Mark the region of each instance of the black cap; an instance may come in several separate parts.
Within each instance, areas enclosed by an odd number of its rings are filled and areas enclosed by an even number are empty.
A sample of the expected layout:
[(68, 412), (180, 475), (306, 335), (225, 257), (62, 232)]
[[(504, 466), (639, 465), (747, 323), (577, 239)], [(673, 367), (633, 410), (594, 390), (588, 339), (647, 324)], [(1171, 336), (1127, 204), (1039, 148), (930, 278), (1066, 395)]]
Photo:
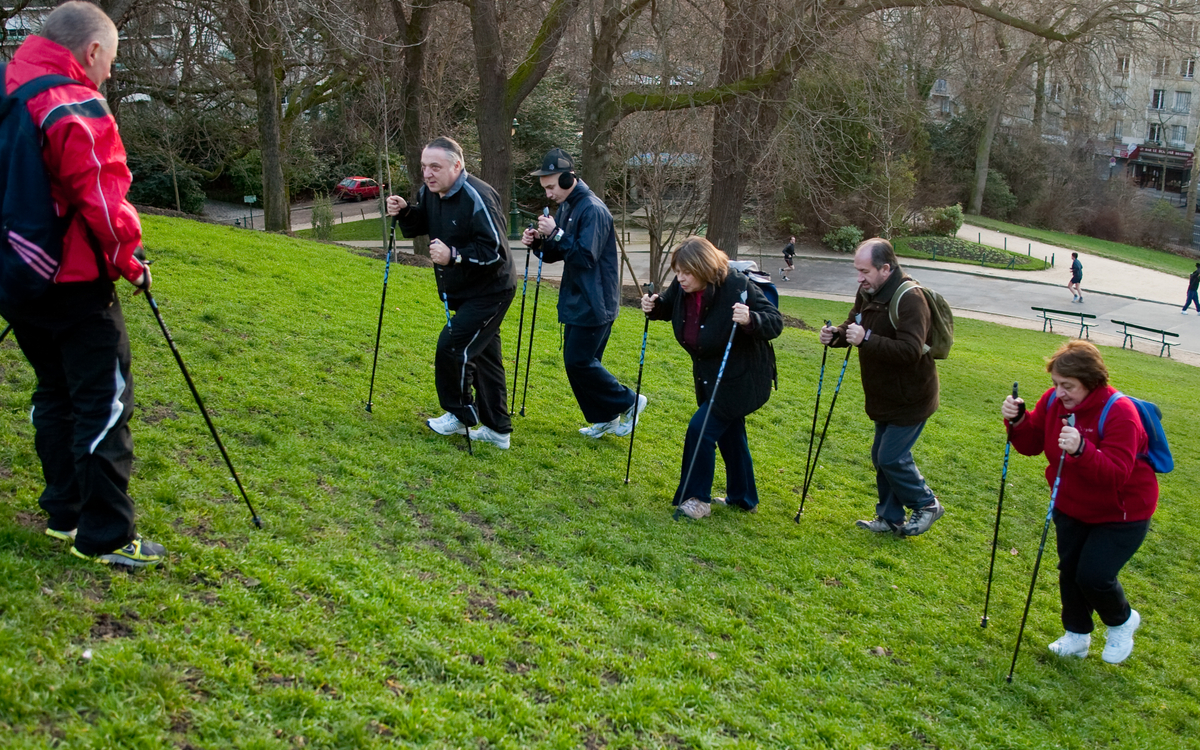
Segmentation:
[(531, 176), (543, 176), (574, 171), (574, 162), (571, 156), (564, 149), (555, 148), (546, 153), (542, 160), (542, 168), (530, 173)]

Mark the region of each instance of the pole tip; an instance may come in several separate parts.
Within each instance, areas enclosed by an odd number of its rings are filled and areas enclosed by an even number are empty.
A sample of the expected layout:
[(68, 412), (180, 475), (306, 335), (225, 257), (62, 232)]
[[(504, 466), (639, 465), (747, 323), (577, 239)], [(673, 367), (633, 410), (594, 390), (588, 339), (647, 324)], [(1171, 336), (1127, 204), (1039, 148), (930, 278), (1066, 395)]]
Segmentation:
[(373, 404), (371, 402), (367, 402), (365, 409), (368, 413), (371, 413)]
[(252, 517), (253, 524), (259, 529), (263, 528), (260, 518), (256, 515)]
[(794, 518), (794, 523), (799, 523), (802, 513), (803, 512), (797, 512), (797, 513)]
[(980, 624), (981, 628), (987, 629), (989, 618), (985, 617), (983, 617)]
[(1011, 674), (1007, 676), (1006, 681), (1006, 682), (1011, 684), (1013, 678)]

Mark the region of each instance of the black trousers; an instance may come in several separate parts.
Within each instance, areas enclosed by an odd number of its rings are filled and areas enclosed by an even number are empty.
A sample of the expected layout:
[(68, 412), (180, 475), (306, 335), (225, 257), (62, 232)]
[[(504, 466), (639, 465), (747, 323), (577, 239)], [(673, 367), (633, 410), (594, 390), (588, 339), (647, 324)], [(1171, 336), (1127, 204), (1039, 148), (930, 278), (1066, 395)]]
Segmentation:
[(459, 305), (451, 322), (443, 328), (438, 340), (435, 358), (435, 381), (441, 407), (470, 427), (480, 423), (502, 434), (511, 433), (513, 428), (507, 405), (506, 374), (504, 368), (499, 329), (516, 292), (514, 288), (502, 294), (467, 300)]
[(36, 446), (46, 486), (38, 502), (49, 515), (49, 527), (58, 530), (78, 529), (75, 547), (86, 556), (108, 553), (129, 543), (135, 537), (134, 504), (127, 492), (133, 455), (129, 423), (133, 401), (129, 342), (120, 304), (114, 296), (110, 305), (87, 314), (74, 322), (47, 327), (21, 318), (13, 321), (13, 333), (39, 381), (32, 396)]
[(1110, 626), (1122, 626), (1130, 616), (1130, 605), (1116, 576), (1141, 545), (1148, 532), (1149, 521), (1088, 524), (1065, 515), (1056, 509), (1053, 513), (1059, 559), (1059, 582), (1062, 607), (1062, 622), (1066, 630), (1077, 633), (1090, 633), (1093, 629), (1093, 612), (1097, 613), (1104, 624)]
[(600, 326), (581, 326), (568, 324), (564, 326), (563, 354), (565, 371), (577, 402), (586, 421), (595, 423), (612, 421), (634, 404), (636, 394), (630, 389), (620, 384), (601, 362), (611, 331), (612, 323)]

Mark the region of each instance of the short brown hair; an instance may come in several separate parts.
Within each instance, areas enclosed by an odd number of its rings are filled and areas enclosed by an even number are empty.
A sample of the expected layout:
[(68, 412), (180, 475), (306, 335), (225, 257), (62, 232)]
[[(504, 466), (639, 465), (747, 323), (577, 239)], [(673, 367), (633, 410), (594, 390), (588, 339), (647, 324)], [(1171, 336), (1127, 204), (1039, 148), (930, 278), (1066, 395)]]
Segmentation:
[(682, 270), (707, 285), (723, 282), (728, 274), (729, 257), (705, 238), (697, 236), (691, 236), (684, 239), (675, 249), (671, 263), (671, 269), (677, 273)]
[(96, 5), (80, 0), (72, 0), (59, 6), (46, 17), (38, 35), (64, 47), (74, 53), (78, 52), (94, 41), (99, 43), (108, 50), (118, 40), (118, 32), (116, 26), (106, 13)]
[(1071, 340), (1062, 345), (1047, 362), (1047, 372), (1077, 379), (1090, 391), (1106, 386), (1108, 382), (1108, 372), (1101, 355), (1097, 348), (1089, 342), (1081, 340)]
[(425, 147), (427, 149), (438, 149), (443, 150), (457, 159), (459, 163), (464, 163), (464, 157), (462, 148), (455, 140), (447, 136), (440, 136), (431, 140)]

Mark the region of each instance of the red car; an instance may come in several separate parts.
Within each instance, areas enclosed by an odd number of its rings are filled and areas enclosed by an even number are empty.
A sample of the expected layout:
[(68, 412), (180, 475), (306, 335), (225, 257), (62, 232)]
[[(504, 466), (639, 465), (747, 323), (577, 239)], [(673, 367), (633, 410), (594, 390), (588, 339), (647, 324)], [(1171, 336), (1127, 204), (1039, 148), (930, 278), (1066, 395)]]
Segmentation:
[(380, 194), (380, 185), (376, 180), (366, 177), (356, 176), (344, 179), (336, 186), (335, 193), (340, 200), (355, 200), (359, 201), (378, 198)]

